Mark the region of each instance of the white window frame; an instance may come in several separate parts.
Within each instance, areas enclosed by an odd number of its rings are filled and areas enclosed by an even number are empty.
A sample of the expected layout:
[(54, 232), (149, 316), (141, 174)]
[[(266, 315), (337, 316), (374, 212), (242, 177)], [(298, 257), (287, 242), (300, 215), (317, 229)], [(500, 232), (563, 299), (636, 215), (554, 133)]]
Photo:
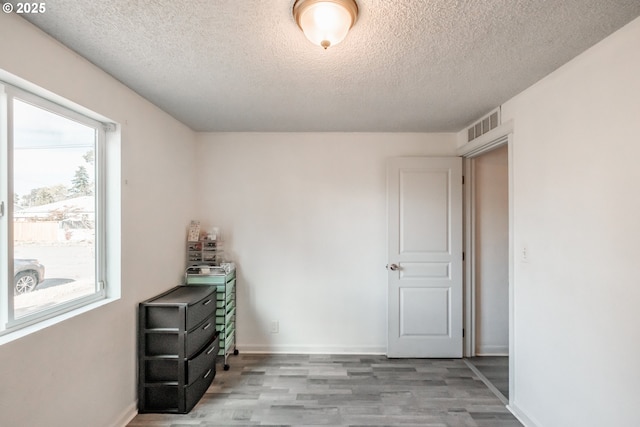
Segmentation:
[[(100, 120), (101, 116), (0, 70), (0, 201), (4, 207), (0, 220), (0, 301), (0, 345), (24, 335), (102, 305), (119, 298), (120, 289), (110, 288), (108, 278), (109, 272), (119, 271), (119, 261), (115, 263), (117, 268), (108, 268), (107, 261), (109, 249), (107, 239), (107, 230), (108, 222), (116, 224), (119, 231), (119, 213), (117, 221), (109, 221), (107, 208), (108, 188), (108, 141), (118, 140), (116, 150), (119, 155), (119, 129), (113, 122)], [(77, 298), (15, 319), (13, 312), (13, 205), (14, 201), (12, 156), (13, 150), (13, 99), (17, 99), (69, 119), (96, 129), (95, 166), (95, 214), (95, 272), (96, 288), (93, 294)], [(112, 254), (119, 253), (119, 245), (114, 253), (112, 245)], [(19, 86), (16, 81), (25, 83)], [(110, 169), (119, 171), (119, 167)], [(114, 240), (119, 244), (119, 238)]]

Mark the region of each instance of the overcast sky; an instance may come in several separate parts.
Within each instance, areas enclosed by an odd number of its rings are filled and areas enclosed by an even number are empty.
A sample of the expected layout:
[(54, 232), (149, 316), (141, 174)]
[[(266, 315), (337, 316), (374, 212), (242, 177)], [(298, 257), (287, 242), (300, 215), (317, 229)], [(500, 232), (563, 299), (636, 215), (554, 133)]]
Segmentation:
[(89, 151), (94, 150), (95, 136), (95, 129), (31, 105), (18, 100), (14, 100), (14, 192), (20, 196), (27, 194), (34, 188), (47, 187), (59, 184), (69, 187), (77, 169), (81, 165), (85, 166), (92, 181), (94, 173), (92, 166), (85, 162), (83, 156)]

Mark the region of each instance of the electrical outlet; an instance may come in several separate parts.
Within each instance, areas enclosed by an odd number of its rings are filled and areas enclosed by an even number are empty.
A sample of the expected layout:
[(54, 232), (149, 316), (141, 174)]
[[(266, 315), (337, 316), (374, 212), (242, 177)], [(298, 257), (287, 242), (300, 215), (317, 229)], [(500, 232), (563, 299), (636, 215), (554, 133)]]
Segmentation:
[(275, 334), (279, 333), (279, 322), (276, 320), (272, 321), (271, 322), (270, 333)]

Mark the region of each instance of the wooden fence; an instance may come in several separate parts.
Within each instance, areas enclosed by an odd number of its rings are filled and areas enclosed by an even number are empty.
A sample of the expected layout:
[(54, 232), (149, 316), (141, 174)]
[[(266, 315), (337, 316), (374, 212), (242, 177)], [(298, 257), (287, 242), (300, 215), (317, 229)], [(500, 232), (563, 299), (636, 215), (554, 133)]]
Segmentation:
[(60, 223), (57, 221), (39, 221), (35, 222), (14, 222), (14, 242), (55, 242), (59, 240), (60, 230)]

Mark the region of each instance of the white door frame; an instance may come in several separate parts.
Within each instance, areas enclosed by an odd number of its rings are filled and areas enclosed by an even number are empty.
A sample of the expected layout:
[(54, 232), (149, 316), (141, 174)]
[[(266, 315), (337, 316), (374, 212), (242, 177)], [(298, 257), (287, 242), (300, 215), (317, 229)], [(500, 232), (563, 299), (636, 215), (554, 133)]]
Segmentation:
[(463, 210), (464, 214), (464, 249), (467, 261), (464, 267), (464, 317), (465, 332), (464, 345), (464, 357), (475, 357), (475, 254), (473, 250), (475, 233), (475, 184), (472, 179), (474, 170), (473, 159), (496, 148), (508, 145), (508, 198), (509, 220), (509, 258), (508, 262), (509, 276), (509, 399), (510, 405), (515, 399), (515, 370), (517, 355), (515, 354), (514, 327), (514, 199), (514, 149), (513, 138), (514, 126), (512, 120), (496, 128), (473, 141), (459, 148), (458, 155), (464, 158), (464, 171), (465, 181)]

